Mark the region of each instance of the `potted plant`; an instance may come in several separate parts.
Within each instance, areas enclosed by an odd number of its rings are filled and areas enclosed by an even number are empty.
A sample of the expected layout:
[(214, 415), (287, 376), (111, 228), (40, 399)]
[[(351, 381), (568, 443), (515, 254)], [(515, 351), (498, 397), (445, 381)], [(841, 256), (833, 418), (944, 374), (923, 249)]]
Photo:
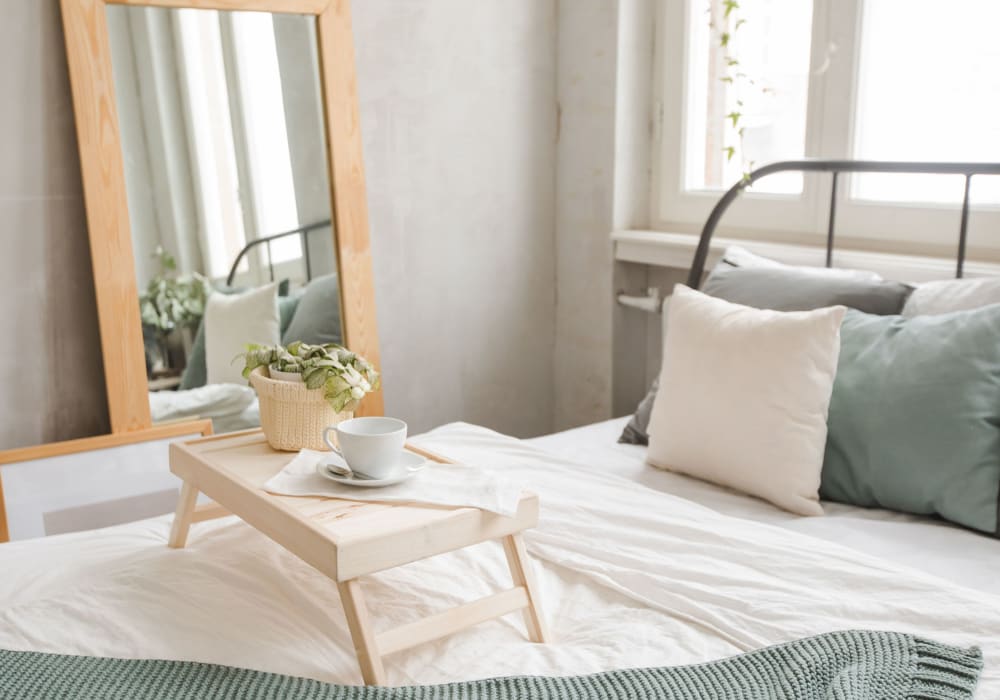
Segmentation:
[(258, 394), (262, 427), (271, 446), (282, 450), (327, 449), (321, 438), (323, 429), (353, 416), (353, 412), (363, 397), (379, 388), (379, 373), (366, 359), (338, 344), (312, 345), (297, 341), (285, 346), (248, 345), (246, 352), (241, 355), (244, 360), (243, 376), (247, 378)]

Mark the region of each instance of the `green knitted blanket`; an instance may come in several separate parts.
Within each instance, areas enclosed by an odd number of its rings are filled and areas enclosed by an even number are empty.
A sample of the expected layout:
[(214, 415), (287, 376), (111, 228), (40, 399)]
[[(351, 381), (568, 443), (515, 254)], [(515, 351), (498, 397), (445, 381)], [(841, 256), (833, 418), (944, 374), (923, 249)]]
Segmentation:
[(633, 698), (740, 700), (970, 700), (983, 664), (979, 649), (965, 650), (898, 633), (856, 632), (830, 633), (699, 665), (614, 671), (574, 677), (512, 677), (429, 686), (385, 688), (334, 685), (312, 680), (209, 664), (155, 660), (127, 660), (0, 650), (0, 697), (24, 700), (63, 698), (150, 700), (279, 700), (505, 700), (519, 698), (606, 700)]

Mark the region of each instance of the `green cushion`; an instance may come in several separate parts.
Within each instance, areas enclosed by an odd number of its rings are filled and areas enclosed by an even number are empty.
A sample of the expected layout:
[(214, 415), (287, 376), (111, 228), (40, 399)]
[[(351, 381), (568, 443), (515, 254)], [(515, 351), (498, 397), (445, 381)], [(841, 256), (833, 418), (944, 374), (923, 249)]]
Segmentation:
[[(191, 353), (181, 378), (179, 389), (183, 390), (197, 388), (203, 386), (207, 383), (207, 374), (204, 324), (202, 320), (199, 325), (192, 344)], [(278, 301), (281, 333), (284, 333), (291, 321), (301, 298), (300, 293), (292, 296), (279, 296)]]
[(343, 343), (343, 336), (340, 309), (340, 294), (339, 281), (336, 273), (314, 278), (303, 291), (301, 301), (288, 328), (282, 332), (282, 342), (285, 346), (294, 341), (301, 341), (310, 344)]
[(998, 503), (1000, 488), (1000, 304), (967, 311), (906, 319), (899, 316), (876, 316), (849, 310), (842, 325), (840, 358), (829, 411), (829, 430), (822, 475), (821, 498), (863, 506), (877, 506), (919, 514), (937, 514), (943, 518), (988, 533), (999, 534)]

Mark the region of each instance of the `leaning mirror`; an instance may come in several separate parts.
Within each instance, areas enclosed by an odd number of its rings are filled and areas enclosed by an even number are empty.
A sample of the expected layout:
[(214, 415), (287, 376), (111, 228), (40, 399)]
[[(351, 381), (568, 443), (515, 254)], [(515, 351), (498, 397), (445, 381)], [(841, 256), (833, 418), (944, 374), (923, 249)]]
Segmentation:
[(299, 340), (308, 343), (344, 342), (316, 24), (314, 16), (244, 11), (109, 5), (106, 9), (130, 225), (152, 421), (158, 423), (195, 417), (212, 419), (215, 433), (254, 427), (260, 422), (254, 392), (240, 374), (244, 364), (238, 356), (248, 343), (271, 345)]

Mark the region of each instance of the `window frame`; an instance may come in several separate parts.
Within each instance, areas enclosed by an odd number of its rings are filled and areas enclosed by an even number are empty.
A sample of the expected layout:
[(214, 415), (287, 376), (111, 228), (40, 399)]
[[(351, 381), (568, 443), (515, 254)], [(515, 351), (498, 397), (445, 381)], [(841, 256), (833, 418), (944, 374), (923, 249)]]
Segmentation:
[[(653, 100), (652, 170), (649, 219), (653, 230), (698, 233), (724, 190), (685, 190), (686, 101), (688, 93), (688, 30), (692, 0), (663, 0), (657, 4)], [(861, 56), (862, 21), (865, 0), (814, 0), (804, 157), (839, 159), (855, 157), (855, 124)], [(957, 244), (961, 202), (919, 204), (856, 199), (851, 175), (844, 175), (838, 187), (837, 212), (837, 239), (850, 246), (951, 257)], [(735, 203), (719, 228), (722, 233), (737, 237), (820, 245), (824, 243), (830, 203), (830, 175), (805, 174), (802, 193), (789, 195), (747, 192)], [(969, 257), (1000, 258), (1000, 237), (989, 235), (1000, 230), (1000, 202), (971, 204), (969, 223)], [(955, 189), (961, 193), (962, 177), (955, 175)]]

